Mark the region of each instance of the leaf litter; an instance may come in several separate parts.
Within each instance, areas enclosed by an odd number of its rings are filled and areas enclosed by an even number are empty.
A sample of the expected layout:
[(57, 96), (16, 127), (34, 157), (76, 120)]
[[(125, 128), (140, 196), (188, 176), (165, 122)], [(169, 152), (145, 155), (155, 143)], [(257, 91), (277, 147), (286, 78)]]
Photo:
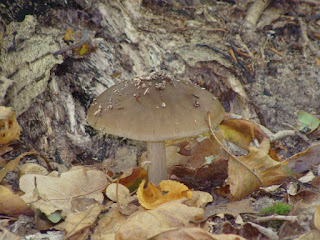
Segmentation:
[[(171, 178), (184, 183), (186, 188), (173, 186), (168, 188), (159, 186), (143, 187), (146, 174), (142, 169), (132, 171), (131, 175), (110, 181), (106, 172), (95, 169), (82, 167), (64, 172), (52, 172), (47, 175), (24, 173), (20, 178), (20, 188), (24, 193), (19, 192), (17, 188), (13, 190), (7, 185), (8, 174), (17, 172), (22, 157), (39, 154), (32, 150), (10, 160), (2, 156), (13, 150), (8, 144), (19, 139), (20, 130), (12, 112), (1, 109), (0, 127), (0, 139), (4, 145), (0, 145), (1, 167), (0, 174), (2, 182), (0, 188), (2, 214), (16, 216), (32, 209), (39, 211), (47, 217), (44, 221), (50, 220), (54, 228), (64, 231), (66, 239), (86, 239), (92, 230), (91, 239), (133, 239), (132, 235), (138, 239), (197, 239), (201, 237), (205, 239), (279, 239), (287, 237), (302, 239), (309, 237), (319, 238), (319, 194), (318, 145), (313, 145), (307, 150), (285, 160), (273, 156), (269, 137), (258, 125), (246, 120), (230, 119), (221, 124), (215, 138), (209, 136), (206, 140), (168, 147), (174, 151), (170, 158), (174, 164), (170, 166)], [(269, 225), (259, 225), (253, 222), (258, 215), (251, 202), (259, 200), (262, 196), (270, 199), (274, 198), (291, 206), (289, 216), (298, 217), (298, 222), (286, 221), (279, 230)], [(247, 22), (261, 29), (266, 26), (276, 29), (284, 28), (287, 24), (295, 25), (294, 18), (281, 18), (282, 14), (280, 10), (271, 22), (256, 14), (254, 18), (246, 18)], [(309, 114), (299, 113), (299, 130), (305, 133), (313, 133), (318, 129), (319, 119)], [(85, 34), (78, 32), (70, 32), (72, 40), (76, 40), (78, 49), (71, 45), (72, 50), (81, 56), (92, 52), (88, 48), (88, 43), (82, 44)], [(250, 12), (260, 13), (269, 6), (270, 1), (258, 1), (250, 6)], [(311, 180), (311, 187), (299, 178), (306, 172), (313, 173), (316, 177)], [(9, 236), (6, 229), (7, 223), (1, 222), (0, 237)], [(133, 213), (125, 215), (122, 210), (135, 206)], [(274, 48), (269, 49), (283, 58), (284, 54)], [(137, 201), (135, 192), (140, 184), (138, 194), (144, 196)], [(203, 14), (207, 19), (211, 15), (204, 8)], [(302, 39), (312, 49), (307, 36)], [(272, 11), (266, 12), (264, 16), (271, 16)], [(296, 186), (295, 191), (289, 191), (292, 185)], [(214, 236), (209, 232), (222, 233)], [(190, 190), (188, 189), (205, 190), (206, 192)], [(185, 200), (186, 194), (190, 199), (192, 194), (192, 199)], [(301, 19), (298, 23), (302, 27)], [(231, 147), (233, 143), (237, 148)], [(301, 28), (302, 34), (305, 28)], [(253, 55), (249, 51), (248, 56)], [(224, 150), (228, 149), (228, 155)], [(222, 145), (216, 144), (220, 141)]]
[[(197, 189), (211, 191), (212, 193), (191, 190), (185, 185), (179, 182), (170, 180), (164, 181), (157, 186), (149, 183), (145, 189), (145, 180), (148, 173), (142, 168), (135, 168), (112, 181), (106, 173), (93, 168), (83, 167), (75, 167), (66, 172), (60, 173), (53, 172), (49, 173), (35, 174), (26, 172), (20, 176), (19, 185), (24, 194), (20, 196), (1, 186), (2, 199), (18, 199), (9, 203), (3, 200), (2, 213), (11, 216), (32, 213), (31, 209), (39, 211), (46, 216), (48, 224), (43, 229), (53, 228), (64, 232), (66, 239), (79, 238), (85, 238), (90, 235), (90, 229), (95, 228), (92, 239), (166, 239), (178, 237), (186, 239), (195, 239), (201, 235), (209, 239), (226, 239), (225, 233), (232, 233), (238, 235), (229, 235), (229, 239), (241, 239), (240, 235), (246, 237), (245, 232), (253, 230), (259, 235), (268, 236), (274, 236), (275, 232), (249, 221), (256, 221), (250, 216), (259, 214), (252, 206), (254, 199), (245, 197), (265, 187), (283, 183), (289, 179), (298, 176), (294, 169), (298, 172), (303, 171), (295, 166), (305, 161), (306, 156), (316, 156), (316, 145), (303, 153), (280, 162), (270, 157), (270, 140), (258, 126), (249, 121), (232, 119), (222, 123), (212, 137), (166, 147), (173, 150), (169, 156), (175, 164), (171, 169), (171, 177)], [(220, 233), (223, 235), (213, 235), (204, 228), (197, 228), (199, 222), (205, 222), (204, 226), (208, 226), (219, 216), (222, 220), (226, 216), (232, 216), (238, 227), (234, 227), (224, 219)], [(26, 152), (10, 162), (0, 172), (4, 178), (9, 171), (17, 171), (20, 160), (26, 155), (39, 154), (34, 151)], [(310, 198), (312, 191), (306, 195), (298, 192), (295, 196), (290, 196), (290, 204), (296, 206), (295, 216), (305, 212), (304, 207), (296, 199), (300, 196)], [(226, 143), (231, 142), (244, 150), (245, 155), (241, 156), (238, 151), (234, 152), (234, 147), (229, 148), (231, 152), (226, 153), (225, 149), (231, 146)], [(233, 202), (218, 203), (222, 195), (220, 189), (226, 188), (226, 196)], [(0, 146), (4, 155), (12, 149), (6, 145)], [(315, 226), (319, 218), (316, 211), (317, 201), (314, 206)], [(289, 227), (284, 224), (280, 234), (287, 233)], [(311, 158), (311, 164), (305, 169), (309, 169), (316, 164)], [(44, 220), (36, 220), (37, 224)], [(274, 189), (280, 189), (281, 185)], [(224, 146), (219, 145), (220, 141)]]

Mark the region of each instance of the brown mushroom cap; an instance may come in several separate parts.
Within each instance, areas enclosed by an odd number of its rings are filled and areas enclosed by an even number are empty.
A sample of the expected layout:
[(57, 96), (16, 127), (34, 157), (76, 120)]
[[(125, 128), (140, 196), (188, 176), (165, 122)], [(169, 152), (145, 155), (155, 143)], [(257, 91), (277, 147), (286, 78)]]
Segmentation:
[(141, 141), (163, 141), (199, 135), (209, 131), (207, 117), (207, 113), (210, 112), (211, 116), (212, 127), (216, 127), (224, 118), (224, 110), (222, 106), (215, 96), (209, 92), (190, 82), (182, 81), (173, 79), (165, 75), (155, 74), (152, 78), (136, 78), (132, 81), (124, 81), (109, 88), (98, 97), (89, 108), (87, 117), (90, 125), (97, 129), (106, 133)]

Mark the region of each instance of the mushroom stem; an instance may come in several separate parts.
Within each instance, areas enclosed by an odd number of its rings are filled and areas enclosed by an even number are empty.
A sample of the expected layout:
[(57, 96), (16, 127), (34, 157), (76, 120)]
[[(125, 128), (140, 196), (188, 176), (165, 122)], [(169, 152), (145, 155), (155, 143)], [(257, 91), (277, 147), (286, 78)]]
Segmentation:
[(165, 180), (168, 178), (167, 174), (166, 157), (165, 146), (165, 142), (147, 142), (147, 148), (148, 160), (151, 161), (151, 164), (148, 171), (149, 181), (157, 185), (163, 180)]

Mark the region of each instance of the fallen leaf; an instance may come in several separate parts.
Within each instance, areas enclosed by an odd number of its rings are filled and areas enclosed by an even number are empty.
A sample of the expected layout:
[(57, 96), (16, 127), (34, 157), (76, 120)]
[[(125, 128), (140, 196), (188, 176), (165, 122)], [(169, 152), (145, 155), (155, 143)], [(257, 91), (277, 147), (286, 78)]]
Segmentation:
[(201, 190), (209, 190), (215, 187), (222, 186), (225, 182), (228, 176), (228, 159), (224, 159), (216, 158), (211, 164), (207, 164), (201, 167), (194, 169), (179, 165), (173, 167), (170, 178), (178, 181), (183, 183), (189, 187), (189, 188), (193, 188)]
[(58, 230), (65, 231), (66, 233), (65, 239), (66, 238), (67, 239), (80, 232), (88, 227), (92, 226), (95, 222), (98, 216), (102, 210), (101, 206), (93, 206), (85, 211), (73, 213), (68, 214), (65, 220), (61, 223), (53, 227)]
[(21, 176), (19, 185), (21, 190), (25, 192), (25, 193), (22, 197), (26, 202), (32, 205), (34, 209), (39, 209), (48, 216), (49, 215), (56, 211), (61, 210), (63, 215), (66, 215), (72, 211), (72, 205), (82, 199), (92, 199), (102, 204), (104, 198), (102, 192), (106, 188), (107, 182), (105, 174), (101, 171), (82, 168), (78, 168), (75, 170), (71, 169), (69, 172), (62, 173), (60, 177), (55, 177), (31, 174)]
[(170, 230), (183, 227), (190, 227), (196, 225), (190, 222), (195, 222), (202, 219), (203, 214), (204, 210), (200, 208), (192, 207), (187, 206), (183, 204), (175, 202), (169, 202), (161, 205), (152, 210), (144, 210), (135, 214), (131, 215), (127, 220), (122, 223), (119, 229), (116, 233), (116, 240), (134, 240), (149, 239), (163, 232)]
[(301, 132), (306, 133), (310, 133), (317, 129), (320, 123), (320, 120), (311, 114), (308, 113), (304, 111), (299, 111), (298, 114), (298, 123), (299, 127), (298, 128)]
[(246, 239), (279, 239), (276, 232), (274, 232), (271, 228), (267, 228), (260, 226), (260, 225), (248, 222), (249, 223), (245, 223), (238, 227), (233, 226), (230, 222), (226, 221), (223, 225), (221, 231), (222, 233), (227, 234), (234, 234), (239, 235), (245, 238)]
[[(298, 220), (297, 222), (291, 222), (285, 221), (281, 227), (279, 234), (279, 238), (282, 239), (286, 237), (289, 238), (295, 238), (300, 235), (304, 234), (311, 230), (315, 229), (314, 225), (315, 221), (312, 216), (315, 216), (316, 210), (320, 204), (320, 193), (317, 191), (304, 190), (300, 191), (294, 196), (288, 195), (288, 203), (289, 201), (291, 206), (290, 209), (291, 209), (288, 215), (297, 216)], [(310, 226), (309, 231), (303, 226)], [(312, 239), (317, 239), (316, 237)]]
[[(71, 29), (67, 29), (65, 33), (64, 40), (67, 41), (74, 41), (75, 43), (69, 47), (66, 48), (66, 50), (70, 50), (68, 49), (70, 48), (76, 53), (80, 56), (87, 55), (91, 53), (91, 52), (95, 50), (95, 46), (92, 43), (89, 33), (86, 29), (82, 29), (82, 31), (75, 31), (75, 32)], [(60, 51), (64, 52), (66, 51), (62, 50)]]
[(1, 156), (7, 153), (12, 151), (13, 149), (13, 148), (7, 145), (1, 145), (0, 148), (0, 167), (2, 167), (1, 165), (7, 164), (6, 163), (6, 162)]
[(48, 174), (48, 170), (45, 168), (37, 164), (33, 163), (26, 163), (19, 166), (19, 176), (21, 177), (22, 175), (31, 174), (46, 175)]
[(296, 172), (301, 173), (302, 173), (309, 170), (315, 170), (317, 169), (320, 162), (319, 153), (320, 155), (320, 145), (319, 143), (311, 146), (305, 151), (296, 154), (285, 160), (289, 162), (287, 166), (289, 167)]
[(248, 198), (238, 201), (236, 201), (225, 204), (213, 205), (209, 205), (205, 208), (204, 219), (206, 219), (213, 216), (217, 214), (222, 214), (220, 213), (231, 215), (235, 218), (241, 214), (246, 213), (258, 213), (252, 207), (252, 198)]
[(184, 203), (190, 206), (199, 207), (205, 207), (208, 203), (213, 201), (213, 199), (212, 195), (206, 192), (200, 191), (192, 191), (192, 199), (189, 200)]
[(16, 217), (22, 214), (28, 215), (32, 215), (33, 211), (29, 208), (25, 202), (19, 195), (15, 194), (7, 188), (3, 186), (0, 186), (0, 214), (3, 214)]
[(32, 150), (28, 152), (26, 152), (20, 155), (13, 160), (9, 161), (4, 168), (0, 170), (0, 183), (9, 171), (11, 171), (15, 170), (18, 166), (19, 163), (22, 158), (28, 155), (39, 155), (38, 151)]
[(219, 129), (223, 131), (224, 135), (226, 141), (232, 142), (237, 145), (245, 149), (248, 149), (249, 145), (253, 140), (253, 139), (257, 139), (261, 143), (263, 139), (267, 137), (267, 135), (261, 130), (259, 126), (247, 120), (241, 119), (230, 119), (228, 120), (224, 120), (218, 127)]
[(19, 139), (21, 131), (21, 128), (17, 121), (15, 117), (15, 112), (10, 108), (2, 106), (0, 106), (0, 144), (6, 144)]
[(312, 171), (309, 171), (308, 173), (298, 179), (300, 182), (305, 183), (311, 182), (315, 177), (315, 176)]
[(202, 229), (198, 228), (180, 228), (173, 230), (167, 231), (156, 236), (150, 239), (151, 240), (171, 240), (175, 239), (192, 240), (199, 240), (197, 239), (206, 240), (244, 240), (246, 239), (242, 237), (237, 235), (231, 234), (221, 234), (215, 235), (208, 232)]
[(115, 238), (115, 234), (119, 229), (121, 225), (126, 219), (126, 217), (118, 211), (114, 210), (113, 211), (109, 211), (109, 212), (100, 217), (97, 225), (94, 230), (94, 234), (90, 236), (92, 240), (105, 240), (110, 239), (114, 240)]
[(114, 202), (115, 202), (119, 203), (120, 207), (126, 207), (132, 199), (131, 195), (130, 197), (130, 192), (128, 188), (122, 185), (123, 184), (111, 183), (113, 184), (108, 185), (106, 189), (106, 196), (111, 200)]
[(153, 209), (163, 203), (183, 198), (187, 198), (192, 199), (192, 192), (183, 184), (176, 181), (169, 180), (165, 180), (160, 182), (159, 187), (157, 187), (150, 182), (149, 182), (147, 187), (148, 188), (144, 189), (145, 180), (143, 180), (139, 187), (138, 192), (137, 190), (137, 195), (139, 202), (144, 208), (149, 209)]
[(119, 183), (127, 187), (130, 191), (131, 192), (133, 192), (137, 190), (142, 180), (147, 180), (148, 175), (147, 171), (144, 168), (140, 167), (136, 167), (138, 168), (133, 168), (130, 172), (130, 174), (122, 174), (122, 175), (119, 180)]
[(230, 192), (233, 196), (233, 200), (240, 199), (248, 195), (259, 188), (260, 186), (264, 186), (264, 187), (276, 184), (291, 176), (296, 176), (295, 172), (291, 170), (287, 165), (286, 167), (287, 161), (278, 162), (273, 159), (268, 155), (270, 147), (270, 143), (269, 139), (265, 138), (261, 143), (259, 148), (249, 147), (249, 154), (246, 156), (238, 156), (236, 161), (235, 159), (229, 160), (228, 179), (228, 183), (230, 186)]
[[(216, 140), (212, 137), (210, 137), (199, 142), (199, 141), (192, 142), (187, 145), (183, 144), (180, 145), (180, 151), (176, 149), (170, 148), (170, 156), (167, 155), (167, 159), (177, 158), (176, 164), (180, 164), (172, 167), (170, 178), (186, 184), (189, 188), (195, 188), (201, 190), (210, 191), (213, 187), (222, 186), (225, 182), (228, 175), (227, 171), (228, 167), (228, 161), (229, 157)], [(217, 138), (221, 141), (224, 139), (221, 130), (216, 133)], [(181, 153), (181, 149), (185, 149), (182, 152), (186, 155), (178, 154)], [(187, 149), (187, 154), (185, 153)]]

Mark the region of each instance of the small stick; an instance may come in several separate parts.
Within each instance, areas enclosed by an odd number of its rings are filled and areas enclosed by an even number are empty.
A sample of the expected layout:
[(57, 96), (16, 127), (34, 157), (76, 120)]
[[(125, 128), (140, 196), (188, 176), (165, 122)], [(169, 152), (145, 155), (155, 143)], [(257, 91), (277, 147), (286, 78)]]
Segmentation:
[(288, 221), (292, 223), (298, 222), (298, 220), (297, 216), (291, 216), (275, 215), (270, 215), (272, 216), (259, 217), (254, 220), (254, 221), (259, 223), (264, 222), (279, 220), (284, 221)]

